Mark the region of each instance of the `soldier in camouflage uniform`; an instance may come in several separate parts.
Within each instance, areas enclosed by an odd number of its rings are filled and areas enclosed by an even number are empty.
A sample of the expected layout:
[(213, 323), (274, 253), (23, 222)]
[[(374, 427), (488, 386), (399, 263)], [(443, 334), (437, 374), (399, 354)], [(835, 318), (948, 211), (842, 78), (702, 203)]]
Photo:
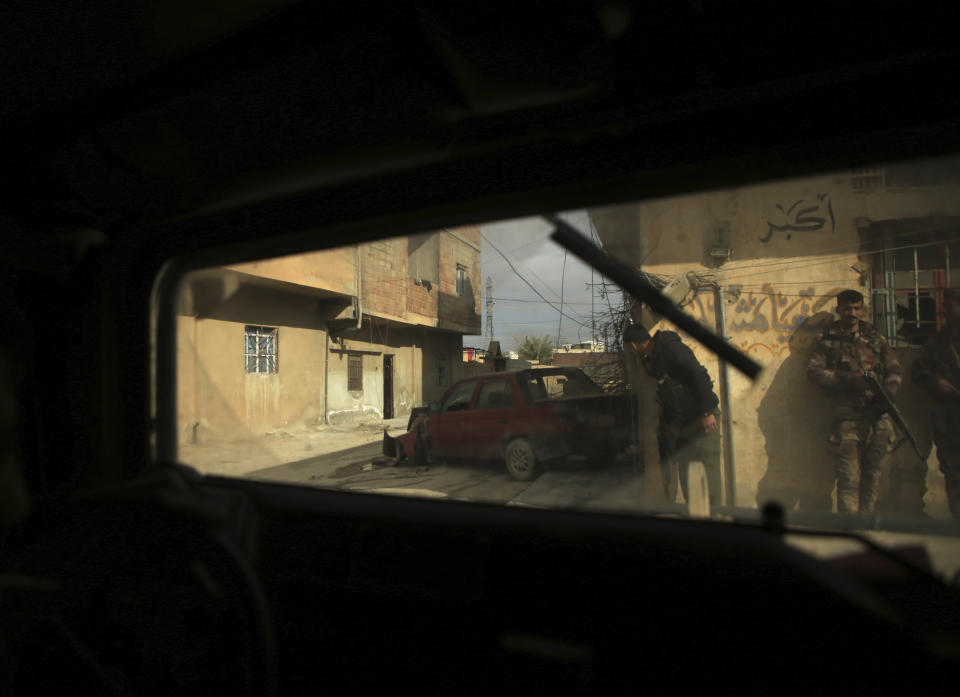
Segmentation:
[(864, 379), (864, 373), (874, 373), (892, 399), (901, 385), (901, 369), (886, 340), (874, 327), (861, 319), (864, 311), (863, 295), (855, 290), (845, 290), (837, 296), (836, 311), (839, 317), (824, 330), (814, 344), (807, 364), (807, 377), (831, 395), (833, 413), (833, 426), (829, 441), (836, 459), (837, 503), (839, 512), (869, 515), (874, 512), (881, 476), (896, 438), (894, 423)]
[(940, 468), (944, 475), (948, 501), (952, 517), (960, 520), (960, 352), (960, 289), (950, 289), (945, 294), (944, 308), (947, 324), (927, 345), (913, 367), (912, 378), (920, 386), (927, 390), (933, 399), (933, 418), (934, 436)]

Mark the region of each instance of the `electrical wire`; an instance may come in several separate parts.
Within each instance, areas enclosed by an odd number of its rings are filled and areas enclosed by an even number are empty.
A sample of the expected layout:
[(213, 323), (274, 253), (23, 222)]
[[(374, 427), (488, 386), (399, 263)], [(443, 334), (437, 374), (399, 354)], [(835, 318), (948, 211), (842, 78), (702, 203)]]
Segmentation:
[[(773, 260), (727, 267), (722, 277), (725, 285), (738, 287), (742, 292), (757, 293), (769, 292), (769, 284), (739, 283), (738, 280), (774, 273), (784, 274), (842, 260), (855, 251), (860, 257), (912, 249), (947, 245), (960, 241), (960, 237), (946, 240), (913, 244), (896, 245), (868, 251), (860, 251), (861, 243), (854, 243), (827, 248), (814, 260), (793, 259), (787, 260)], [(498, 302), (530, 303), (545, 304), (560, 313), (558, 333), (562, 333), (562, 319), (566, 317), (582, 327), (592, 326), (564, 311), (564, 305), (585, 306), (592, 303), (566, 301), (563, 297), (563, 273), (561, 280), (560, 306), (544, 297), (516, 268), (502, 251), (481, 233), (481, 237), (495, 250), (511, 269), (541, 299), (505, 298), (494, 298)], [(828, 283), (850, 285), (855, 279), (819, 279), (815, 281), (777, 281), (776, 286), (809, 286)], [(406, 284), (408, 279), (404, 277), (379, 279), (366, 279), (364, 285)], [(776, 292), (779, 298), (821, 298), (832, 296), (832, 293), (799, 294)], [(915, 236), (938, 230), (934, 227), (927, 227), (887, 237), (892, 240)], [(609, 295), (618, 290), (609, 288), (607, 282), (602, 282), (602, 296), (607, 301), (608, 311), (614, 313)], [(546, 242), (548, 238), (538, 238), (513, 249), (511, 253), (535, 244)], [(590, 236), (600, 241), (599, 235), (591, 219), (589, 223)], [(641, 265), (659, 245), (662, 231), (654, 245), (643, 258)], [(551, 288), (535, 271), (524, 265), (546, 288)], [(516, 325), (550, 322), (509, 323)], [(752, 273), (739, 273), (743, 271), (755, 271)]]
[[(525, 263), (518, 261), (517, 263), (525, 269), (547, 289), (555, 296), (561, 295), (531, 267)], [(505, 253), (495, 247), (496, 250), (504, 260), (510, 263), (507, 258), (507, 254), (511, 254), (515, 251), (529, 246), (535, 243), (548, 242), (550, 237), (546, 236), (535, 239), (522, 245), (509, 252)], [(493, 246), (492, 242), (485, 235), (481, 230), (481, 237)], [(573, 313), (578, 315), (582, 324), (584, 318), (578, 313)], [(554, 249), (555, 245), (549, 245), (547, 249)]]
[[(515, 298), (493, 298), (494, 301), (508, 303), (514, 302), (519, 303), (531, 303), (544, 304), (544, 300)], [(564, 301), (564, 305), (591, 305), (591, 302)]]
[(538, 238), (507, 251), (506, 254), (514, 254), (518, 251), (539, 243), (539, 244), (543, 244), (549, 242), (549, 234), (542, 237)]
[[(607, 290), (607, 283), (605, 278), (601, 274), (601, 280), (600, 284), (602, 288), (601, 295), (601, 299), (605, 300), (607, 304), (609, 314), (606, 316), (610, 318), (610, 322), (615, 321), (616, 314), (610, 301), (610, 291)], [(591, 239), (595, 238), (598, 247), (603, 247), (603, 243), (589, 214), (587, 216), (590, 234)], [(592, 326), (591, 329), (594, 334), (596, 333), (595, 312), (592, 308), (591, 313)], [(625, 295), (621, 298), (624, 309), (627, 307), (627, 300)], [(591, 282), (591, 294), (592, 292), (593, 282)], [(656, 244), (659, 244), (659, 237)], [(622, 327), (617, 328), (618, 332)], [(590, 278), (593, 279), (593, 273)], [(604, 330), (605, 335), (607, 330)]]
[(536, 324), (551, 324), (557, 320), (550, 319), (552, 320), (535, 320), (520, 322), (500, 322), (501, 327), (505, 325), (510, 326), (520, 326)]
[[(737, 272), (744, 270), (782, 266), (792, 266), (796, 268), (805, 268), (816, 265), (820, 265), (834, 261), (840, 261), (851, 254), (839, 254), (817, 255), (817, 260), (807, 263), (803, 260), (793, 259), (789, 260), (765, 262), (740, 266), (731, 266), (726, 269), (726, 273)], [(945, 245), (960, 242), (960, 238), (953, 238), (934, 242), (894, 246), (869, 251), (856, 251), (860, 248), (856, 246), (850, 247), (850, 253), (857, 252), (858, 256), (867, 256), (910, 249)], [(726, 281), (736, 276), (725, 276)], [(744, 277), (759, 274), (743, 274)], [(803, 266), (793, 266), (795, 264), (803, 264)], [(827, 257), (834, 257), (833, 259)]]
[(548, 305), (559, 312), (564, 317), (584, 327), (589, 328), (590, 325), (584, 323), (578, 319), (562, 312), (558, 307), (544, 297), (516, 268), (506, 255), (481, 232), (482, 238), (505, 260), (510, 268), (530, 289)]
[[(559, 306), (559, 300), (546, 300), (539, 298), (530, 298), (526, 299), (518, 298), (512, 299), (495, 299), (496, 302), (505, 306), (516, 305), (522, 306), (531, 304), (546, 305), (556, 310)], [(583, 315), (584, 310), (578, 309), (574, 310), (568, 306), (574, 305), (584, 307), (591, 304), (587, 302), (572, 302), (564, 299), (564, 317), (568, 318), (572, 315), (582, 323), (586, 323), (589, 320)]]
[[(869, 255), (908, 249), (960, 242), (960, 237), (934, 242), (887, 247), (870, 251), (860, 251), (861, 242), (843, 244), (818, 250), (818, 256), (821, 260), (826, 256), (835, 256), (839, 258), (846, 256), (844, 252), (857, 252), (863, 255)], [(735, 271), (772, 266), (788, 265), (795, 263), (792, 259), (783, 261), (769, 261), (733, 267), (734, 261), (729, 267), (729, 271)], [(936, 232), (943, 229), (937, 226), (928, 226), (892, 235), (886, 239), (893, 240)], [(504, 253), (510, 254), (535, 244), (547, 242), (550, 237), (544, 236), (523, 244)], [(598, 246), (603, 246), (595, 225), (588, 217), (590, 237), (596, 239)], [(663, 232), (662, 227), (656, 241), (641, 261), (641, 266), (659, 245)], [(549, 285), (532, 270), (524, 264), (529, 271), (548, 288), (552, 290)], [(374, 283), (390, 281), (370, 281)], [(482, 232), (481, 236), (489, 242)], [(406, 279), (396, 279), (401, 282)]]
[[(838, 262), (842, 259), (828, 260), (830, 259), (819, 259), (813, 260), (796, 260), (787, 268), (776, 270), (762, 270), (744, 274), (730, 273), (724, 273), (721, 278), (725, 284), (729, 284), (739, 279), (746, 278), (752, 278), (769, 274), (786, 274), (799, 270), (822, 266), (833, 261)], [(809, 281), (789, 282), (792, 283), (803, 283)], [(730, 269), (734, 272), (738, 269)], [(849, 278), (848, 280), (843, 282), (849, 282)]]

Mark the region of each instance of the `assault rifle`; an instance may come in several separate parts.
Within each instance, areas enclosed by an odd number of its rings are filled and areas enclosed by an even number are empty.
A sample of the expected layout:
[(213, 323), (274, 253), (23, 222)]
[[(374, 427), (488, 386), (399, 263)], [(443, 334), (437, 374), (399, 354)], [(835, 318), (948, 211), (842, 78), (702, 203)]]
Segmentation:
[(915, 438), (909, 429), (899, 410), (882, 385), (874, 374), (869, 372), (865, 372), (864, 376), (872, 391), (879, 396), (887, 411), (895, 423), (903, 432), (906, 438), (911, 444), (918, 457), (922, 460), (926, 460), (925, 455), (921, 451)]

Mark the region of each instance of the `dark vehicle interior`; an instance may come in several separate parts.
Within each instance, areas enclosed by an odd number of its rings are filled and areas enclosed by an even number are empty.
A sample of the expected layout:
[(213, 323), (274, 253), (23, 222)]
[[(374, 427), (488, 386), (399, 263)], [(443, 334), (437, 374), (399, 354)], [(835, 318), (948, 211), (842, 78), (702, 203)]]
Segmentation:
[[(602, 390), (588, 377), (579, 371), (559, 369), (544, 369), (533, 373), (527, 373), (518, 377), (518, 382), (526, 390), (531, 391), (536, 395), (535, 399), (545, 399), (549, 396), (558, 397), (577, 397), (603, 394)], [(547, 383), (553, 388), (552, 395), (548, 393)]]
[(0, 495), (0, 694), (336, 694), (409, 689), (419, 694), (615, 694), (663, 685), (678, 690), (810, 692), (944, 688), (960, 670), (958, 589), (908, 565), (879, 561), (879, 577), (833, 566), (783, 544), (776, 514), (763, 525), (537, 510), (326, 491), (199, 474), (176, 463), (172, 288), (191, 269), (513, 216), (960, 151), (957, 32), (943, 17), (907, 3), (810, 3), (788, 9), (714, 2), (448, 3), (164, 2), (8, 3), (0, 32), (4, 182), (0, 204), (2, 460)]

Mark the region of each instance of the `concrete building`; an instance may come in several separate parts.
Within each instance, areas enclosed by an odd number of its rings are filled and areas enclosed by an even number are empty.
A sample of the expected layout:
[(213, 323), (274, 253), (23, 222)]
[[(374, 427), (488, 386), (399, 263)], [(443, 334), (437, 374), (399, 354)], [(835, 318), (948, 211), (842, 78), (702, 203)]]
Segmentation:
[(484, 361), (486, 354), (486, 349), (480, 348), (465, 347), (463, 350), (463, 361), (468, 362), (478, 362), (482, 363)]
[(211, 269), (191, 274), (182, 287), (179, 303), (178, 344), (178, 414), (181, 442), (202, 442), (209, 439), (241, 439), (291, 427), (365, 419), (383, 419), (408, 414), (413, 407), (437, 399), (462, 373), (462, 336), (480, 332), (480, 229), (467, 227), (343, 248)]
[[(724, 406), (729, 413), (728, 434), (732, 441), (737, 504), (751, 505), (775, 498), (797, 509), (829, 510), (834, 496), (832, 466), (826, 443), (830, 410), (826, 396), (805, 378), (806, 351), (824, 323), (832, 319), (836, 293), (845, 288), (861, 289), (869, 303), (868, 319), (883, 330), (899, 356), (907, 378), (897, 402), (925, 449), (932, 448), (925, 398), (909, 381), (909, 371), (922, 343), (943, 324), (942, 299), (944, 288), (960, 283), (960, 274), (950, 268), (960, 261), (960, 168), (952, 161), (856, 171), (683, 196), (590, 211), (591, 218), (606, 249), (643, 270), (675, 281), (686, 310), (713, 329), (722, 329), (731, 342), (766, 366), (755, 384), (731, 369), (727, 373), (730, 398)], [(925, 469), (907, 445), (895, 451), (881, 497), (880, 510), (917, 513), (925, 503), (928, 513), (944, 515), (942, 481), (933, 452)], [(650, 385), (643, 396), (646, 461), (656, 462), (656, 406)], [(684, 336), (711, 373), (720, 394), (721, 370), (714, 356)], [(717, 300), (722, 297), (724, 313), (717, 313)], [(634, 321), (640, 321), (640, 308), (633, 308)], [(691, 291), (682, 292), (693, 279)], [(665, 328), (661, 321), (651, 329)]]
[(605, 349), (604, 345), (600, 342), (590, 340), (582, 342), (564, 344), (555, 350), (553, 354), (562, 353), (577, 353), (592, 352), (603, 353)]

